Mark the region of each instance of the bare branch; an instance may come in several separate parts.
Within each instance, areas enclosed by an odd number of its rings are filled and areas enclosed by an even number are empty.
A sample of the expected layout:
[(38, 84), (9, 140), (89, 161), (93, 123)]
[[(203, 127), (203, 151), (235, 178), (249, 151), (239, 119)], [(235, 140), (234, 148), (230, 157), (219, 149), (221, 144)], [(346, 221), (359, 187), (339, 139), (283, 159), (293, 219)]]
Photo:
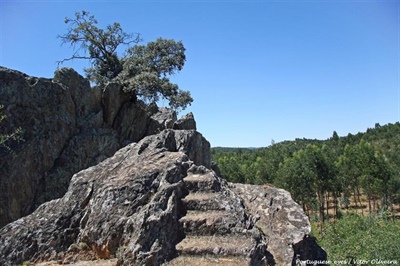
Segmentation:
[(92, 60), (93, 58), (86, 56), (74, 56), (76, 55), (72, 56), (69, 58), (64, 59), (59, 61), (56, 61), (57, 65), (57, 67), (58, 67), (64, 63), (64, 62), (71, 61), (75, 59), (81, 59)]

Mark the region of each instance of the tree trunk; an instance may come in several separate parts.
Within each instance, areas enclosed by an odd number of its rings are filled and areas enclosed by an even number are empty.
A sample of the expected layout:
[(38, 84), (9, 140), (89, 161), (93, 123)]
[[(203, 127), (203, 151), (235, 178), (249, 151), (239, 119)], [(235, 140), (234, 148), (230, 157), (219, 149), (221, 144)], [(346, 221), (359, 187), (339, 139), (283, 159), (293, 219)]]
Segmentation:
[(333, 194), (334, 202), (333, 200), (334, 207), (333, 205), (334, 211), (334, 220), (335, 222), (337, 218), (338, 208), (338, 201), (335, 191)]
[(325, 203), (324, 197), (319, 191), (317, 194), (319, 206), (319, 217), (321, 222), (323, 223), (324, 221), (324, 201)]
[(328, 218), (329, 220), (329, 192), (327, 192), (326, 195), (326, 215)]
[(358, 206), (357, 199), (357, 190), (355, 186), (353, 189), (353, 200), (355, 204), (356, 210)]
[(360, 194), (358, 187), (357, 189), (357, 197), (358, 201), (360, 204), (361, 210), (363, 215), (364, 215), (363, 208), (363, 206), (361, 202), (360, 196), (361, 192)]
[(369, 194), (368, 196), (368, 205), (370, 216), (373, 212), (371, 204), (371, 198)]

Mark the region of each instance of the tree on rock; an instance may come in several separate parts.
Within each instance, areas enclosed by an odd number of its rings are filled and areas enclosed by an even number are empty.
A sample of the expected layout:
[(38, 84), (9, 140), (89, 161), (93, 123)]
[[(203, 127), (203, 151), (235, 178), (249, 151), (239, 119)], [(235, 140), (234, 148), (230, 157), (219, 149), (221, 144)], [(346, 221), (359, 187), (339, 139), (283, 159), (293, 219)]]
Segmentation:
[[(57, 62), (61, 64), (72, 59), (86, 59), (90, 61), (91, 67), (84, 69), (89, 80), (97, 86), (103, 87), (109, 82), (116, 82), (121, 84), (126, 92), (130, 94), (134, 100), (138, 97), (149, 102), (156, 102), (162, 98), (168, 100), (171, 107), (175, 109), (185, 109), (193, 100), (189, 91), (180, 90), (177, 84), (172, 84), (168, 77), (182, 70), (186, 59), (185, 54), (185, 49), (182, 42), (178, 41), (160, 38), (145, 45), (137, 45), (141, 41), (140, 34), (127, 33), (123, 31), (119, 23), (110, 24), (104, 29), (97, 27), (98, 22), (88, 11), (76, 12), (74, 18), (66, 18), (65, 23), (69, 25), (67, 33), (59, 36), (63, 44), (70, 44), (74, 51), (72, 56)], [(124, 56), (119, 56), (118, 52), (121, 46), (127, 46)]]

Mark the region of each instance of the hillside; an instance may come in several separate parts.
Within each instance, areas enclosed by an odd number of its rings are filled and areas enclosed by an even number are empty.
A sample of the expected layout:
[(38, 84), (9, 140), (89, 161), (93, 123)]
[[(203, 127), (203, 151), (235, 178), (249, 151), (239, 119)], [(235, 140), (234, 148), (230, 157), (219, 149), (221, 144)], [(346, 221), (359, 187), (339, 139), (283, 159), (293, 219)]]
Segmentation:
[[(379, 206), (389, 208), (393, 204), (398, 204), (400, 191), (400, 122), (382, 126), (378, 124), (362, 133), (350, 134), (341, 138), (334, 132), (331, 138), (324, 140), (299, 139), (277, 143), (265, 148), (252, 149), (238, 148), (224, 148), (220, 147), (212, 148), (212, 158), (218, 165), (223, 176), (231, 181), (254, 184), (263, 184), (268, 183), (288, 189), (296, 199), (306, 205), (317, 199), (315, 194), (306, 199), (300, 191), (303, 187), (296, 183), (294, 179), (303, 176), (303, 178), (314, 178), (314, 184), (320, 182), (328, 184), (332, 187), (314, 187), (315, 191), (321, 190), (328, 195), (342, 196), (344, 201), (351, 194), (358, 193), (362, 190), (369, 193), (368, 197), (370, 201), (382, 200), (384, 204)], [(368, 186), (374, 179), (376, 184), (372, 187)]]
[(347, 136), (339, 137), (335, 131), (330, 139), (323, 140), (298, 138), (293, 141), (286, 141), (275, 143), (268, 147), (252, 148), (218, 147), (212, 147), (212, 153), (213, 159), (219, 166), (223, 175), (229, 180), (250, 183), (274, 183), (280, 163), (283, 163), (284, 159), (290, 157), (295, 153), (309, 145), (316, 145), (320, 147), (326, 145), (336, 151), (336, 154), (340, 154), (344, 149), (346, 145), (357, 145), (362, 139), (372, 144), (376, 151), (387, 156), (395, 170), (400, 170), (400, 123), (398, 123), (381, 126), (377, 123), (374, 128), (369, 128), (364, 132), (360, 132), (356, 134), (349, 133)]

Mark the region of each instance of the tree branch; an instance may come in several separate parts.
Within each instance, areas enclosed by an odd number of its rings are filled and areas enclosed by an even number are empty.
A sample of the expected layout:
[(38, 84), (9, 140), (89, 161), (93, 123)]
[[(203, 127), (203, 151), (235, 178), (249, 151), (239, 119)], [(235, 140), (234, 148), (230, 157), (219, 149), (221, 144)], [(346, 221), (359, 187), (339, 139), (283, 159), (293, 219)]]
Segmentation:
[(58, 68), (61, 64), (62, 64), (67, 61), (71, 61), (75, 59), (85, 59), (90, 60), (94, 59), (94, 58), (87, 56), (79, 56), (73, 55), (72, 57), (63, 59), (64, 60), (56, 61), (57, 65)]

